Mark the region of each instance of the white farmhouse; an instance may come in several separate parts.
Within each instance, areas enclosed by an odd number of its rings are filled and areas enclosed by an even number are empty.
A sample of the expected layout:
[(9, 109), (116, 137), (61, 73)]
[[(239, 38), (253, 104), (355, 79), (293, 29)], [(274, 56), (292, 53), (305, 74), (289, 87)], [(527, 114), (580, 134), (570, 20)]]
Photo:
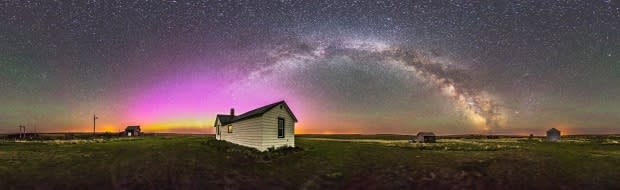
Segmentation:
[(217, 114), (215, 122), (216, 134), (216, 140), (223, 140), (244, 146), (255, 148), (260, 151), (264, 151), (271, 147), (276, 148), (286, 146), (295, 147), (294, 125), (298, 121), (284, 100), (275, 103), (264, 106), (236, 116), (233, 109), (230, 110), (230, 115)]

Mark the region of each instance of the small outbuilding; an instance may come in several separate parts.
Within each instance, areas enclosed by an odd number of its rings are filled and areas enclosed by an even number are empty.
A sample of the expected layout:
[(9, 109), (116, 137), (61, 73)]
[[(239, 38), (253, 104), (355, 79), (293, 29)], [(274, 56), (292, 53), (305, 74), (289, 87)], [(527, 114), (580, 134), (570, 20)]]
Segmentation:
[(551, 128), (551, 129), (547, 131), (547, 140), (553, 142), (560, 140), (561, 135), (561, 131), (559, 131), (559, 130), (555, 128)]
[(141, 130), (140, 126), (129, 126), (127, 127), (126, 127), (125, 131), (125, 135), (128, 136), (140, 136), (141, 134)]
[(419, 132), (417, 135), (417, 142), (424, 143), (435, 143), (436, 141), (436, 137), (434, 133), (430, 132)]

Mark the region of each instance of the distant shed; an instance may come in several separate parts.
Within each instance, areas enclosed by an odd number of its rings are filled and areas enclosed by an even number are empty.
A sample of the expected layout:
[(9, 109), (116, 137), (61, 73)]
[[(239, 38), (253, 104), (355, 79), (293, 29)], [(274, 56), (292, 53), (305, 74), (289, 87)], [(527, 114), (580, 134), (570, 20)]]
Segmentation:
[(547, 131), (547, 140), (553, 142), (560, 140), (561, 135), (561, 131), (559, 131), (559, 130), (555, 128), (551, 128), (551, 129)]
[(436, 141), (436, 137), (434, 133), (430, 132), (419, 132), (417, 135), (417, 142), (426, 143), (435, 143)]
[(141, 134), (141, 130), (140, 126), (129, 126), (127, 127), (126, 127), (125, 131), (125, 135), (128, 136), (140, 136)]

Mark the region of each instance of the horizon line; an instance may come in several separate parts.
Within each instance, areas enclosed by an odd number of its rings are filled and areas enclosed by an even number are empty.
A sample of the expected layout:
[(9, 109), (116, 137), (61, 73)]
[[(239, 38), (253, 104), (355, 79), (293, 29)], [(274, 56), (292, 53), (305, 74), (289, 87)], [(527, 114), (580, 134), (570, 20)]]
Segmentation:
[[(294, 135), (365, 135), (369, 136), (376, 135), (394, 135), (407, 136), (414, 135), (417, 133), (410, 133), (412, 134), (406, 133), (303, 133), (297, 134)], [(514, 134), (495, 134), (473, 133), (463, 133), (461, 134), (453, 134), (435, 135), (438, 136), (465, 136), (469, 135), (482, 136), (521, 136), (526, 137), (530, 135)], [(215, 133), (204, 133), (170, 132), (142, 132), (148, 134), (169, 134), (190, 135), (215, 135)], [(590, 135), (620, 135), (620, 133), (579, 133), (577, 134), (567, 134), (561, 136), (569, 136)], [(92, 134), (92, 132), (38, 132), (35, 134)], [(94, 134), (117, 133), (121, 133), (119, 132), (97, 132)], [(5, 135), (18, 134), (20, 133), (0, 133), (0, 135)], [(32, 134), (35, 132), (28, 132), (25, 134)], [(536, 136), (542, 136), (540, 135), (533, 135)]]

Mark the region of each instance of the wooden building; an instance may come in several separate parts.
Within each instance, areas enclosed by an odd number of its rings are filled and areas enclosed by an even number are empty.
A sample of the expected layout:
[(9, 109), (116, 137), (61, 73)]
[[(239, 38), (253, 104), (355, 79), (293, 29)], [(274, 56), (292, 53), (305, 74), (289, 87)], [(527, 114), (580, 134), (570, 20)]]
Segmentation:
[(125, 132), (125, 136), (140, 136), (141, 134), (141, 130), (140, 126), (128, 126), (127, 128), (126, 126)]
[(286, 146), (291, 147), (295, 147), (295, 124), (298, 120), (284, 101), (273, 103), (236, 116), (232, 108), (229, 115), (217, 114), (214, 125), (217, 140), (223, 140), (244, 146), (255, 148), (261, 151), (264, 151), (270, 148), (276, 148)]
[(551, 128), (551, 129), (547, 131), (547, 140), (553, 142), (560, 140), (561, 135), (561, 131), (559, 131), (559, 130), (555, 128)]
[(435, 143), (436, 141), (436, 137), (434, 133), (430, 132), (420, 132), (416, 135), (417, 137), (417, 142), (424, 143)]

